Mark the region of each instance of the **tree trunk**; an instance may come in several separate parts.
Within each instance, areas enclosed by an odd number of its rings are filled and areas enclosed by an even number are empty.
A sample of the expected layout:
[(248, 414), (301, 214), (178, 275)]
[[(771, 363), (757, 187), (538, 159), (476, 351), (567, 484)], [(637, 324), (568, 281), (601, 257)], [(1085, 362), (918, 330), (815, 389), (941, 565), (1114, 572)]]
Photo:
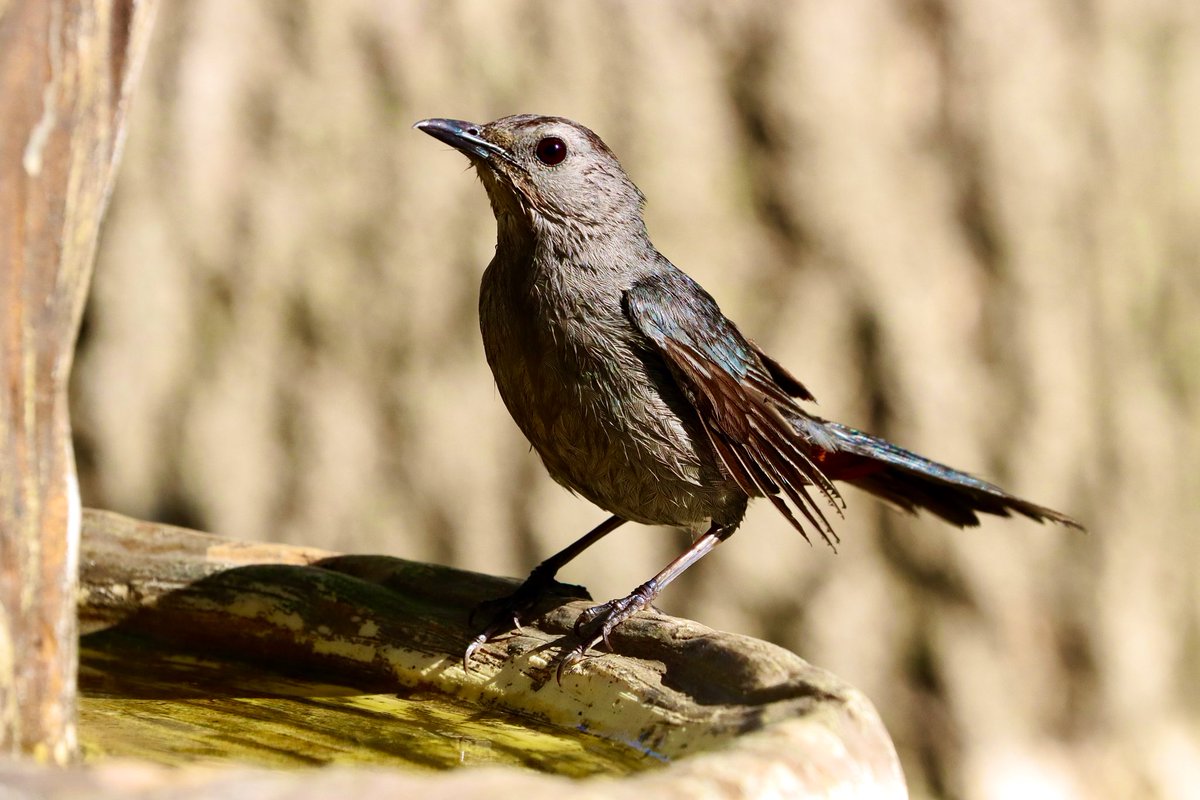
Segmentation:
[(74, 716), (77, 643), (75, 608), (80, 510), (66, 395), (74, 346), (94, 258), (99, 226), (109, 195), (123, 134), (128, 98), (145, 50), (154, 3), (136, 0), (21, 0), (0, 5), (0, 249), (0, 378), (4, 385), (0, 397), (0, 754), (27, 754), (61, 763), (71, 759), (76, 749)]

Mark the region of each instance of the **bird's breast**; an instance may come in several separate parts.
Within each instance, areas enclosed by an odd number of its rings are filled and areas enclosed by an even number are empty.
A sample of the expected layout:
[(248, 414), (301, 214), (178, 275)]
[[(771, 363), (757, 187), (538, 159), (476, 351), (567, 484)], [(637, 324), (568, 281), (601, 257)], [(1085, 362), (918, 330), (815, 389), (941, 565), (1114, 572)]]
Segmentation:
[(511, 415), (557, 481), (613, 513), (640, 522), (694, 526), (722, 512), (716, 506), (729, 502), (727, 483), (694, 419), (690, 418), (673, 384), (647, 366), (640, 338), (621, 309), (621, 286), (577, 288), (522, 282), (493, 262), (481, 286), (480, 321), (485, 352), (500, 394)]

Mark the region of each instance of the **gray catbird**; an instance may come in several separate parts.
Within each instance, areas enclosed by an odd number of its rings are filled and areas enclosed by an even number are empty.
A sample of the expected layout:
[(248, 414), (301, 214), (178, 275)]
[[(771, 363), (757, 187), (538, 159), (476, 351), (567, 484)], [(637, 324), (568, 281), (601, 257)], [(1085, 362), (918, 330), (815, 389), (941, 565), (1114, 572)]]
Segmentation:
[(482, 180), (497, 220), (498, 245), (482, 280), (479, 317), (486, 355), (505, 405), (556, 481), (613, 514), (584, 537), (538, 566), (515, 594), (498, 602), (499, 612), (467, 649), (465, 661), (491, 637), (518, 624), (564, 564), (626, 521), (677, 526), (703, 533), (677, 558), (630, 595), (589, 609), (575, 623), (580, 642), (559, 659), (559, 676), (620, 623), (648, 605), (666, 585), (736, 530), (752, 497), (766, 497), (806, 539), (813, 530), (831, 545), (838, 541), (822, 506), (845, 507), (833, 481), (846, 481), (912, 513), (923, 508), (957, 526), (978, 525), (977, 513), (1025, 516), (1080, 527), (1068, 516), (1010, 495), (997, 486), (929, 460), (858, 430), (813, 416), (799, 404), (815, 398), (795, 377), (740, 333), (705, 290), (660, 254), (649, 239), (642, 216), (643, 197), (604, 142), (588, 128), (558, 116), (517, 115), (482, 124), (450, 119), (423, 119), (415, 127), (466, 154)]

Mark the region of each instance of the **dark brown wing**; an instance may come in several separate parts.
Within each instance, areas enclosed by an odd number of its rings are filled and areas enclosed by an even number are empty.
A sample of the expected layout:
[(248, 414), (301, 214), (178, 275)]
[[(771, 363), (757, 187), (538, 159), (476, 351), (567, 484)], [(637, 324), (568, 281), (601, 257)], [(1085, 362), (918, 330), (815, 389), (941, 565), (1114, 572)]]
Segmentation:
[(625, 309), (630, 319), (665, 362), (667, 370), (697, 412), (708, 439), (732, 479), (748, 496), (765, 496), (807, 540), (810, 535), (795, 510), (833, 547), (838, 539), (820, 504), (809, 491), (811, 486), (841, 515), (844, 504), (836, 488), (807, 454), (821, 449), (809, 437), (803, 411), (796, 407), (794, 397), (812, 399), (803, 385), (746, 340), (704, 290), (680, 272), (641, 281), (625, 293)]
[(793, 511), (798, 510), (832, 547), (838, 539), (809, 490), (813, 486), (840, 513), (844, 505), (830, 479), (849, 482), (911, 513), (924, 509), (957, 526), (978, 525), (980, 513), (1000, 516), (1023, 515), (1034, 520), (1081, 528), (1079, 523), (1063, 513), (1019, 498), (984, 480), (936, 462), (875, 436), (807, 414), (793, 398), (812, 399), (804, 386), (745, 339), (700, 287), (679, 274), (669, 274), (639, 283), (626, 293), (625, 304), (629, 317), (665, 363), (669, 375), (696, 410), (709, 440), (732, 479), (750, 496), (766, 496), (807, 539), (806, 527)]
[(815, 396), (797, 379), (785, 368), (763, 351), (755, 342), (747, 340), (753, 351), (758, 357), (775, 383), (789, 395), (794, 398), (805, 401), (817, 402)]

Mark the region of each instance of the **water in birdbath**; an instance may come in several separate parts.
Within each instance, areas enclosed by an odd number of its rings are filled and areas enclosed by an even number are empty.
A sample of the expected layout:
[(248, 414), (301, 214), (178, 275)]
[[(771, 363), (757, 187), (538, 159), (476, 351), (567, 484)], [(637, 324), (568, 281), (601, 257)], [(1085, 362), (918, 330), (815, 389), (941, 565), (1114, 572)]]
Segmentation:
[(287, 676), (249, 665), (169, 651), (129, 636), (86, 637), (80, 656), (80, 736), (87, 761), (114, 757), (127, 757), (173, 765), (234, 762), (267, 767), (303, 767), (338, 763), (402, 766), (418, 770), (439, 770), (471, 765), (502, 764), (575, 777), (597, 774), (622, 775), (663, 763), (659, 758), (637, 747), (471, 704), (437, 692), (405, 692), (370, 690), (326, 683), (313, 676)]

